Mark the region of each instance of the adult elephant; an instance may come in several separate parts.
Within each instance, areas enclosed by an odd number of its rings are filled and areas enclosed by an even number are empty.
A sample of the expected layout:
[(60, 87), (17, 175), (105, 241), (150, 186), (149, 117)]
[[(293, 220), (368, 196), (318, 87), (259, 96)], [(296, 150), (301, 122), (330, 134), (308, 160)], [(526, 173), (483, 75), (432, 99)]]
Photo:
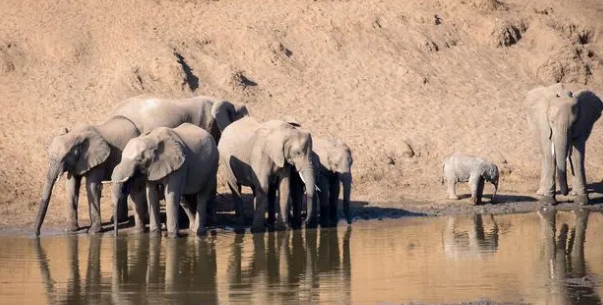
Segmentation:
[(173, 99), (161, 98), (149, 95), (141, 95), (128, 99), (114, 109), (113, 115), (121, 115), (130, 119), (138, 128), (142, 134), (148, 133), (159, 127), (175, 128), (183, 123), (190, 123), (202, 128), (211, 134), (218, 144), (221, 136), (221, 132), (231, 123), (245, 116), (249, 115), (248, 108), (244, 105), (236, 105), (230, 102), (213, 97), (201, 96), (185, 99)]
[[(325, 138), (320, 138), (314, 137), (313, 146), (313, 160), (318, 171), (318, 177), (316, 181), (319, 191), (318, 196), (314, 197), (315, 202), (312, 203), (313, 207), (320, 206), (320, 221), (322, 226), (332, 225), (336, 225), (338, 221), (338, 203), (340, 191), (340, 185), (343, 186), (343, 210), (348, 224), (351, 224), (352, 220), (350, 208), (350, 201), (352, 181), (352, 175), (351, 168), (353, 164), (353, 160), (350, 148), (341, 140), (333, 137)], [(294, 182), (291, 187), (293, 201), (300, 201), (301, 197), (296, 198), (296, 195), (302, 193), (299, 183), (295, 184), (296, 180), (291, 180)], [(301, 124), (294, 118), (290, 116), (285, 116), (283, 120), (295, 127), (301, 127)], [(316, 201), (320, 201), (318, 205)]]
[(559, 83), (546, 87), (538, 87), (528, 92), (525, 100), (529, 109), (528, 122), (535, 141), (538, 146), (542, 160), (540, 184), (537, 194), (543, 196), (542, 200), (548, 204), (555, 204), (556, 181), (555, 176), (556, 174), (562, 195), (568, 195), (568, 188), (566, 172), (566, 161), (569, 156), (573, 177), (573, 193), (576, 197), (574, 201), (580, 205), (588, 204), (589, 199), (586, 188), (586, 179), (584, 163), (586, 142), (595, 123), (601, 115), (603, 104), (599, 98), (592, 92), (588, 90), (582, 90), (574, 94), (565, 88), (563, 84)]
[[(118, 202), (122, 201), (125, 194), (124, 188), (130, 179), (141, 178), (147, 181), (146, 191), (149, 209), (150, 231), (159, 231), (160, 227), (159, 208), (159, 185), (163, 186), (166, 203), (167, 225), (168, 235), (178, 236), (178, 207), (183, 197), (183, 206), (190, 222), (190, 230), (200, 235), (204, 234), (207, 206), (212, 203), (216, 190), (216, 177), (218, 165), (218, 151), (214, 140), (208, 132), (192, 124), (185, 123), (175, 128), (159, 127), (148, 134), (130, 140), (123, 151), (121, 161), (115, 168), (111, 178), (113, 182), (112, 195), (114, 207), (118, 207)], [(138, 230), (143, 230), (144, 224), (136, 224)], [(142, 211), (143, 207), (136, 207), (137, 211)], [(115, 228), (117, 235), (117, 222)]]
[[(240, 186), (248, 186), (253, 189), (256, 203), (252, 231), (257, 232), (264, 230), (265, 216), (268, 192), (271, 184), (279, 183), (280, 212), (276, 224), (281, 228), (288, 228), (289, 194), (289, 180), (294, 171), (298, 172), (306, 187), (308, 202), (312, 202), (315, 186), (314, 170), (311, 159), (312, 149), (312, 138), (309, 132), (300, 128), (296, 128), (282, 120), (273, 120), (261, 123), (250, 117), (246, 117), (231, 124), (225, 129), (218, 147), (220, 154), (220, 160), (224, 175), (234, 197), (239, 224), (243, 225), (243, 204), (240, 191)], [(306, 224), (316, 223), (316, 210), (309, 209)]]
[[(86, 188), (89, 204), (91, 225), (88, 231), (90, 233), (98, 233), (101, 229), (100, 201), (101, 195), (101, 181), (110, 179), (113, 169), (121, 161), (121, 152), (131, 138), (137, 137), (140, 133), (133, 122), (122, 116), (115, 116), (98, 126), (85, 126), (72, 131), (68, 131), (54, 138), (48, 150), (49, 158), (49, 167), (37, 218), (35, 226), (35, 235), (39, 236), (41, 227), (45, 217), (54, 185), (63, 173), (67, 172), (66, 192), (68, 197), (68, 204), (69, 230), (74, 231), (79, 228), (77, 210), (80, 186), (82, 178), (86, 177)], [(126, 209), (120, 211), (119, 219), (127, 215), (127, 207), (123, 205)], [(133, 193), (132, 199), (139, 201), (140, 197)]]
[(224, 100), (213, 97), (205, 96), (200, 96), (184, 99), (169, 99), (146, 94), (133, 97), (125, 101), (114, 109), (113, 114), (125, 116), (134, 122), (143, 135), (149, 133), (158, 127), (164, 127), (173, 128), (177, 127), (183, 123), (190, 123), (200, 127), (210, 133), (218, 144), (223, 130), (231, 123), (245, 116), (249, 116), (249, 111), (245, 105), (237, 104)]

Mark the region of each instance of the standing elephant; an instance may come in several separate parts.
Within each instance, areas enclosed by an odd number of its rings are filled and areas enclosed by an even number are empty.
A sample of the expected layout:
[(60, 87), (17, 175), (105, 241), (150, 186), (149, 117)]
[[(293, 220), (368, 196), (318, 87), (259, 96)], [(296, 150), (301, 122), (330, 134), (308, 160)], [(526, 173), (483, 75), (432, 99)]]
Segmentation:
[(350, 207), (350, 200), (352, 181), (352, 177), (351, 168), (353, 164), (353, 160), (350, 148), (340, 139), (332, 138), (323, 139), (317, 138), (314, 142), (314, 152), (318, 158), (320, 166), (320, 175), (318, 187), (321, 191), (318, 197), (320, 201), (320, 218), (323, 225), (330, 221), (330, 225), (336, 225), (338, 221), (338, 203), (340, 188), (340, 182), (343, 187), (343, 209), (348, 225), (352, 222)]
[[(279, 183), (280, 212), (277, 225), (282, 228), (288, 228), (289, 195), (290, 187), (289, 180), (293, 170), (297, 171), (306, 186), (308, 202), (312, 202), (315, 186), (314, 170), (311, 159), (312, 149), (312, 137), (308, 131), (295, 127), (281, 120), (273, 120), (261, 123), (250, 117), (246, 117), (231, 124), (223, 132), (222, 139), (218, 145), (221, 163), (224, 170), (224, 174), (235, 200), (236, 212), (241, 226), (243, 222), (243, 204), (240, 191), (240, 186), (248, 186), (253, 189), (256, 203), (252, 232), (264, 231), (265, 214), (269, 189), (272, 184)], [(316, 222), (316, 210), (309, 209), (305, 224), (312, 224)]]
[(574, 178), (573, 185), (573, 192), (576, 196), (575, 202), (581, 205), (589, 203), (586, 187), (586, 179), (584, 163), (586, 142), (592, 130), (594, 124), (599, 118), (603, 109), (603, 103), (594, 93), (588, 90), (581, 90), (575, 94), (564, 88), (564, 84), (558, 83), (547, 87), (538, 87), (528, 92), (525, 101), (529, 110), (528, 121), (532, 134), (537, 145), (542, 159), (540, 185), (537, 194), (543, 196), (542, 200), (548, 204), (555, 204), (556, 181), (555, 176), (556, 174), (561, 192), (564, 196), (569, 193), (566, 172), (566, 160), (570, 157), (570, 164)]
[(481, 204), (485, 181), (492, 182), (494, 189), (491, 199), (493, 203), (498, 187), (499, 179), (499, 172), (498, 168), (494, 163), (488, 162), (482, 158), (466, 155), (457, 152), (445, 159), (443, 166), (443, 174), (442, 183), (447, 182), (448, 199), (458, 200), (455, 189), (457, 182), (468, 182), (471, 190), (471, 202), (474, 204)]
[(219, 143), (222, 131), (231, 123), (249, 114), (245, 105), (236, 105), (230, 102), (219, 99), (213, 97), (201, 96), (185, 99), (172, 99), (160, 98), (148, 95), (141, 95), (128, 99), (114, 109), (114, 115), (121, 115), (130, 119), (138, 127), (142, 134), (148, 133), (159, 127), (163, 127), (174, 128), (183, 123), (189, 123), (201, 127), (212, 135), (217, 143)]
[[(104, 123), (96, 126), (87, 126), (56, 136), (49, 147), (49, 167), (35, 227), (35, 235), (39, 236), (41, 227), (45, 217), (54, 185), (63, 173), (67, 172), (66, 190), (68, 198), (69, 230), (76, 231), (78, 227), (77, 205), (82, 177), (86, 177), (86, 189), (88, 196), (91, 225), (88, 231), (90, 233), (98, 233), (101, 229), (100, 201), (101, 195), (101, 181), (110, 179), (113, 169), (121, 161), (121, 153), (127, 142), (140, 134), (133, 122), (122, 116), (115, 116)], [(123, 205), (126, 209), (120, 211), (121, 216), (127, 215), (127, 206)]]
[[(183, 207), (190, 221), (190, 229), (200, 235), (205, 233), (206, 211), (208, 204), (213, 204), (213, 200), (216, 190), (216, 177), (219, 159), (217, 147), (213, 138), (208, 132), (192, 124), (185, 123), (175, 128), (159, 127), (146, 135), (130, 140), (123, 151), (121, 162), (115, 167), (112, 177), (113, 184), (112, 197), (115, 206), (122, 200), (125, 193), (124, 188), (131, 178), (143, 178), (147, 180), (146, 188), (151, 231), (160, 231), (158, 186), (162, 184), (166, 203), (168, 236), (178, 236), (178, 207), (183, 195)], [(140, 229), (144, 228), (140, 225), (136, 226)], [(143, 207), (137, 207), (138, 212)]]
[[(336, 225), (338, 221), (338, 203), (340, 188), (340, 182), (343, 186), (343, 209), (348, 224), (351, 224), (350, 200), (352, 180), (351, 168), (353, 164), (353, 160), (351, 151), (347, 145), (339, 139), (335, 138), (314, 138), (313, 145), (313, 162), (318, 169), (316, 183), (319, 190), (319, 195), (314, 197), (315, 202), (312, 203), (314, 207), (318, 206), (317, 201), (320, 201), (320, 220), (323, 225)], [(303, 193), (303, 185), (299, 184), (298, 179), (291, 179), (292, 183), (291, 190), (292, 199), (296, 202), (301, 200), (301, 196), (296, 195)], [(301, 127), (301, 124), (294, 118), (290, 116), (284, 116), (283, 120), (295, 127)]]

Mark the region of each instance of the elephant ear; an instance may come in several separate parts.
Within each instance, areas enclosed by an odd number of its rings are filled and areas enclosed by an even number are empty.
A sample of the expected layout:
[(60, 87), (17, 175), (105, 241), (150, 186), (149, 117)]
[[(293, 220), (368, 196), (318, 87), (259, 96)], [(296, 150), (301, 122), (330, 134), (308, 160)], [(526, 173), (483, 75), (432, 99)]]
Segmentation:
[(174, 171), (178, 170), (183, 164), (185, 160), (185, 157), (180, 139), (173, 131), (168, 128), (158, 128), (147, 136), (155, 139), (157, 144), (157, 145), (151, 149), (151, 154), (154, 156), (148, 170), (148, 180), (153, 181), (158, 181)]
[(603, 108), (603, 104), (600, 98), (596, 94), (589, 90), (581, 90), (576, 93), (574, 97), (579, 109), (578, 119), (573, 128), (574, 136), (584, 136), (588, 138), (592, 130), (594, 123), (600, 118)]
[(220, 131), (221, 132), (230, 124), (235, 120), (236, 108), (231, 102), (227, 101), (218, 101), (213, 104), (211, 112), (212, 116), (216, 121), (217, 124)]
[(284, 150), (286, 140), (285, 131), (279, 128), (268, 131), (260, 131), (260, 135), (262, 138), (263, 143), (262, 151), (279, 167), (284, 167), (285, 163), (285, 159)]
[(81, 132), (76, 138), (76, 145), (74, 154), (78, 157), (75, 166), (75, 172), (79, 175), (83, 174), (95, 167), (106, 161), (110, 153), (110, 147), (104, 138), (94, 129), (89, 129)]

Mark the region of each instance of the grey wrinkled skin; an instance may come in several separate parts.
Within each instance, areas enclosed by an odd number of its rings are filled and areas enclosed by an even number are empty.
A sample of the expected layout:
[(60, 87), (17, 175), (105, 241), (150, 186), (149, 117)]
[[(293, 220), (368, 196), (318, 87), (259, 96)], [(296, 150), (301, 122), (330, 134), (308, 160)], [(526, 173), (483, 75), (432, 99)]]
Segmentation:
[[(340, 182), (343, 187), (343, 209), (348, 225), (352, 223), (352, 218), (350, 208), (350, 201), (352, 181), (352, 175), (351, 168), (353, 164), (353, 160), (350, 148), (341, 140), (333, 137), (325, 138), (320, 138), (314, 137), (313, 148), (313, 160), (316, 170), (316, 183), (320, 191), (312, 203), (314, 207), (320, 206), (320, 221), (322, 226), (332, 226), (337, 224), (338, 220), (338, 202), (340, 190)], [(292, 190), (297, 189), (297, 191), (291, 193), (294, 207), (300, 205), (301, 197), (294, 196), (294, 193), (303, 192), (303, 185), (293, 185), (297, 181), (292, 179), (292, 186)], [(301, 123), (297, 119), (292, 116), (284, 116), (283, 120), (291, 125), (295, 127), (301, 127)]]
[[(218, 151), (213, 137), (203, 129), (189, 123), (185, 123), (175, 128), (159, 127), (148, 134), (130, 140), (123, 151), (121, 162), (116, 166), (111, 178), (113, 182), (112, 197), (115, 207), (126, 193), (123, 189), (130, 179), (146, 179), (146, 190), (149, 214), (150, 230), (154, 232), (160, 231), (159, 204), (159, 186), (163, 187), (166, 204), (167, 232), (171, 236), (178, 236), (178, 221), (179, 213), (178, 208), (181, 204), (189, 219), (190, 230), (198, 235), (204, 234), (207, 217), (207, 206), (213, 204), (216, 191), (218, 161), (219, 163)], [(142, 210), (139, 206), (136, 211)]]
[[(309, 132), (300, 128), (296, 128), (281, 120), (273, 120), (261, 123), (250, 117), (246, 117), (230, 124), (224, 131), (218, 147), (220, 154), (220, 168), (230, 188), (234, 198), (239, 225), (243, 225), (243, 204), (240, 191), (241, 186), (247, 186), (252, 188), (256, 203), (252, 231), (257, 232), (264, 230), (265, 221), (264, 217), (268, 203), (269, 190), (271, 185), (278, 185), (279, 191), (280, 212), (277, 221), (277, 226), (281, 229), (285, 229), (293, 225), (288, 220), (290, 184), (291, 176), (298, 175), (303, 176), (306, 186), (308, 202), (312, 202), (315, 188), (315, 174), (311, 159), (312, 149), (312, 138)], [(316, 210), (310, 209), (306, 219), (306, 225), (316, 223)]]
[(471, 190), (471, 202), (474, 204), (481, 204), (484, 187), (484, 182), (491, 182), (494, 186), (494, 190), (492, 196), (492, 201), (494, 201), (499, 181), (499, 171), (497, 166), (493, 163), (486, 161), (485, 159), (456, 152), (444, 160), (443, 167), (443, 173), (442, 182), (447, 184), (448, 199), (458, 200), (459, 199), (456, 193), (456, 184), (459, 182), (468, 182)]
[(574, 179), (572, 192), (576, 197), (574, 201), (579, 204), (588, 204), (589, 200), (586, 188), (586, 177), (584, 163), (586, 142), (592, 130), (593, 125), (599, 118), (603, 109), (603, 103), (594, 93), (588, 90), (581, 90), (574, 94), (560, 83), (546, 87), (538, 87), (529, 91), (526, 96), (525, 101), (528, 112), (528, 123), (534, 142), (538, 147), (541, 159), (541, 171), (540, 184), (537, 194), (541, 196), (543, 201), (548, 204), (556, 204), (555, 195), (558, 183), (561, 194), (565, 195), (569, 193), (567, 178), (567, 162), (568, 158)]
[[(88, 197), (91, 225), (87, 232), (92, 233), (100, 232), (101, 228), (100, 202), (102, 186), (101, 181), (110, 179), (113, 170), (121, 158), (121, 151), (129, 140), (141, 134), (131, 120), (121, 116), (116, 116), (99, 125), (93, 126), (88, 125), (69, 132), (67, 130), (62, 134), (54, 138), (48, 150), (49, 158), (49, 167), (38, 214), (35, 226), (35, 234), (38, 236), (45, 217), (54, 185), (57, 180), (63, 173), (67, 172), (66, 192), (68, 197), (67, 204), (67, 209), (69, 225), (68, 230), (74, 231), (79, 229), (77, 211), (81, 181), (85, 177), (85, 185)], [(127, 205), (122, 205), (118, 219), (123, 220), (127, 215)]]
[(138, 128), (142, 134), (146, 134), (158, 127), (176, 128), (183, 123), (190, 123), (203, 129), (210, 133), (214, 138), (217, 144), (219, 143), (222, 131), (231, 123), (241, 118), (249, 115), (249, 111), (245, 105), (237, 104), (213, 97), (201, 96), (185, 99), (170, 99), (158, 97), (150, 95), (141, 95), (128, 99), (114, 109), (113, 115), (121, 115), (130, 119)]

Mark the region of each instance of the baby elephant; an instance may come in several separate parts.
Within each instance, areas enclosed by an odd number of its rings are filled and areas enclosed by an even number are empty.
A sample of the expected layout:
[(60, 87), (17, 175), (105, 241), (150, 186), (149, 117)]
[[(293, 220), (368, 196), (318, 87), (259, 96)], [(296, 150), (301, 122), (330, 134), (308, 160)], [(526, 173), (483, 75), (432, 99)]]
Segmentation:
[(471, 190), (471, 202), (476, 205), (481, 203), (484, 187), (484, 180), (492, 183), (494, 186), (491, 202), (493, 202), (497, 191), (499, 179), (499, 171), (496, 165), (478, 157), (466, 155), (457, 152), (445, 159), (443, 166), (443, 170), (442, 185), (445, 181), (448, 186), (448, 198), (455, 200), (459, 199), (455, 190), (457, 182), (469, 182)]

